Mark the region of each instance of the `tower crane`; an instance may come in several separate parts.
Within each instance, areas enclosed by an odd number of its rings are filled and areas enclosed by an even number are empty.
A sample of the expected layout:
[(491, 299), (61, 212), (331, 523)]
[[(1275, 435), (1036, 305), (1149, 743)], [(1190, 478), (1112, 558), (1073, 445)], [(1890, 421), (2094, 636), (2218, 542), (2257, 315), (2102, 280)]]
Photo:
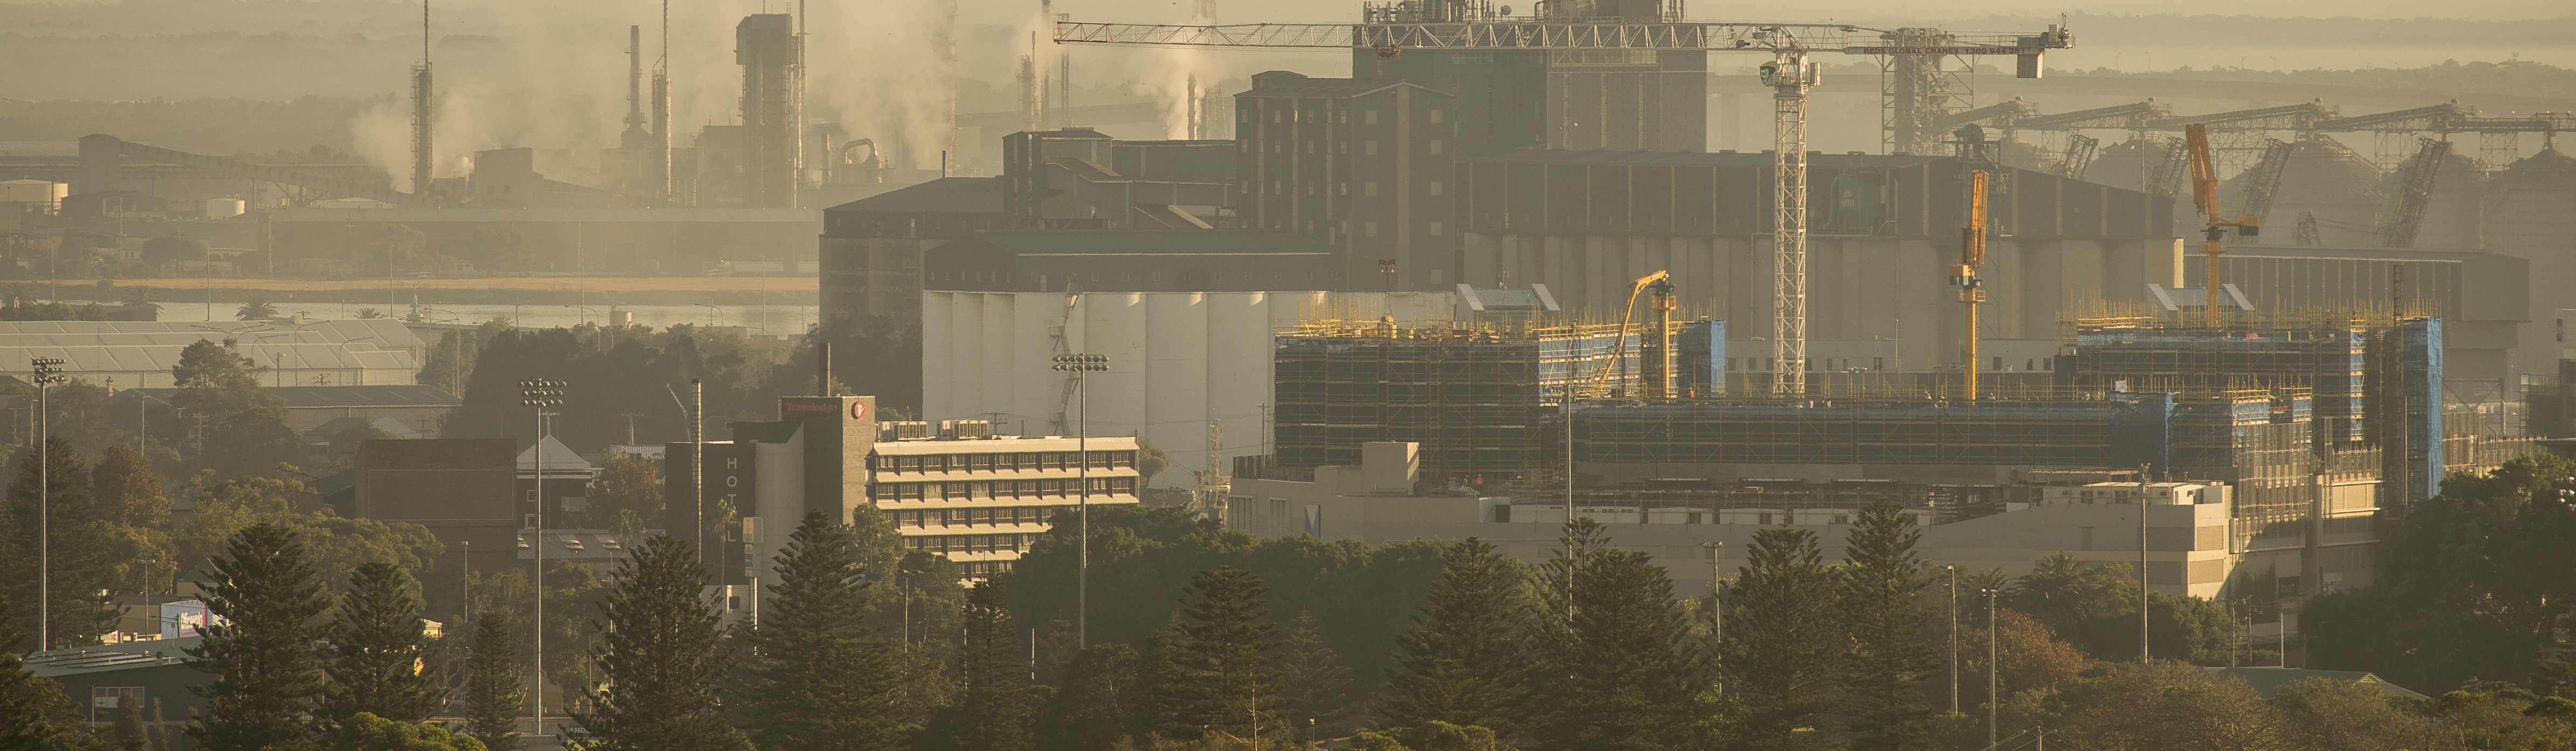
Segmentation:
[(2209, 138), (2204, 124), (2192, 123), (2185, 127), (2187, 158), (2195, 207), (2207, 221), (2204, 229), (2205, 287), (2206, 296), (2204, 311), (2207, 325), (2213, 329), (2223, 325), (2220, 257), (2226, 250), (2224, 238), (2228, 228), (2234, 228), (2241, 237), (2259, 236), (2259, 219), (2252, 215), (2240, 215), (2232, 219), (2219, 216), (2217, 193), (2218, 180), (2212, 160)]
[(1877, 29), (1844, 24), (1641, 21), (1623, 18), (1565, 20), (1486, 13), (1479, 8), (1460, 13), (1407, 14), (1397, 5), (1370, 5), (1361, 24), (1266, 23), (1218, 25), (1132, 24), (1059, 21), (1054, 28), (1056, 42), (1154, 46), (1371, 50), (1381, 57), (1397, 57), (1407, 49), (1543, 52), (1579, 50), (1770, 53), (1774, 59), (1759, 66), (1762, 84), (1772, 90), (1775, 106), (1773, 396), (1803, 396), (1806, 364), (1808, 179), (1806, 109), (1809, 91), (1820, 83), (1819, 65), (1809, 62), (1810, 53), (1913, 56), (2016, 56), (2016, 77), (2040, 78), (2043, 51), (2072, 47), (2071, 32), (2055, 24), (2038, 33), (1955, 32), (1926, 29)]
[(1661, 399), (1671, 396), (1672, 368), (1671, 315), (1677, 307), (1668, 270), (1657, 270), (1634, 280), (1622, 309), (1622, 318), (1610, 359), (1596, 370), (1590, 392), (1596, 395), (1605, 395), (1608, 376), (1612, 369), (1623, 361), (1627, 337), (1633, 322), (1633, 314), (1637, 297), (1651, 289), (1655, 295), (1649, 306), (1653, 313), (1653, 330), (1642, 347), (1646, 359), (1644, 385), (1645, 397)]

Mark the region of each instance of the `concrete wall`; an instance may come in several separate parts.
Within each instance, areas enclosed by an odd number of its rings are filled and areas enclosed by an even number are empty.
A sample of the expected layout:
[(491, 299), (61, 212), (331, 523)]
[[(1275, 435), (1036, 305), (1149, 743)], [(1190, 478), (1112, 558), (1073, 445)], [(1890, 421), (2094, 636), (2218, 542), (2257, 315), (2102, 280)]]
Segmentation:
[(1272, 333), (1307, 317), (1374, 318), (1393, 315), (1399, 322), (1448, 321), (1456, 309), (1455, 293), (1218, 292), (1214, 293), (1031, 293), (927, 291), (922, 294), (924, 419), (997, 418), (997, 433), (1068, 436), (1079, 430), (1082, 412), (1068, 374), (1051, 370), (1053, 355), (1076, 352), (1108, 356), (1109, 370), (1090, 374), (1089, 433), (1095, 436), (1137, 434), (1172, 457), (1173, 465), (1153, 480), (1160, 487), (1188, 486), (1191, 472), (1211, 466), (1206, 434), (1211, 420), (1225, 422), (1223, 458), (1262, 453), (1267, 445), (1265, 406), (1271, 404)]

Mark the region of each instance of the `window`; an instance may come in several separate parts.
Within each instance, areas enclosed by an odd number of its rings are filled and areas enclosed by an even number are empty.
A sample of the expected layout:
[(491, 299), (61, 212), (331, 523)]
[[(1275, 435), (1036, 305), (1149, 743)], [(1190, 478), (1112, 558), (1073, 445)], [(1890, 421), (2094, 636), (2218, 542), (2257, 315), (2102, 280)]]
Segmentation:
[(1435, 237), (1443, 236), (1444, 232), (1444, 227), (1442, 222), (1434, 221), (1428, 223), (1428, 235)]
[(1316, 143), (1310, 140), (1305, 145), (1305, 154), (1316, 154)]
[(1273, 113), (1273, 123), (1279, 123), (1284, 121), (1284, 111), (1274, 110)]
[(1248, 110), (1238, 110), (1238, 122), (1245, 123), (1251, 122), (1251, 112)]
[(1283, 145), (1280, 143), (1274, 142), (1272, 145), (1271, 152), (1275, 154), (1278, 153), (1282, 153)]
[(1445, 187), (1443, 181), (1430, 181), (1428, 184), (1428, 195), (1436, 197), (1443, 195)]
[(1375, 109), (1363, 111), (1363, 125), (1378, 125), (1378, 113)]
[(1275, 180), (1271, 182), (1270, 194), (1278, 194), (1282, 192), (1282, 182)]
[(1338, 187), (1339, 194), (1347, 196), (1350, 191), (1350, 185), (1347, 183), (1341, 183)]
[(1429, 153), (1433, 155), (1439, 155), (1443, 153), (1443, 141), (1439, 139), (1431, 139), (1428, 144)]
[(1374, 181), (1368, 181), (1363, 184), (1363, 195), (1373, 197), (1378, 195), (1378, 183)]
[(1344, 155), (1348, 155), (1350, 151), (1349, 143), (1346, 140), (1338, 143), (1338, 153)]
[(1378, 226), (1375, 221), (1363, 222), (1363, 236), (1370, 237), (1376, 237), (1378, 233)]
[(1379, 152), (1379, 145), (1377, 140), (1367, 140), (1364, 145), (1364, 155), (1377, 155)]
[(1343, 111), (1338, 113), (1338, 122), (1345, 125), (1349, 123), (1349, 111)]

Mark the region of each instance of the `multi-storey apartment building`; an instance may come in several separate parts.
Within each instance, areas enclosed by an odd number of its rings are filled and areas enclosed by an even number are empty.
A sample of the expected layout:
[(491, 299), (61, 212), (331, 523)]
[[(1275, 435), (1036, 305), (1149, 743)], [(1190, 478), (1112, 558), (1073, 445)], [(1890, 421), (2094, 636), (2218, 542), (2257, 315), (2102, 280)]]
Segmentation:
[[(967, 579), (981, 578), (1007, 570), (1051, 525), (1058, 513), (1084, 505), (1133, 505), (1139, 502), (1138, 440), (1134, 437), (996, 436), (986, 421), (877, 422), (873, 397), (782, 397), (779, 421), (729, 423), (731, 440), (704, 442), (696, 505), (687, 494), (692, 443), (670, 443), (665, 455), (666, 512), (663, 527), (687, 539), (694, 529), (716, 585), (774, 581), (773, 562), (809, 508), (849, 520), (861, 506), (873, 506), (898, 528), (906, 547), (943, 555), (958, 563)], [(1081, 492), (1087, 476), (1091, 493)]]
[[(897, 526), (907, 547), (947, 556), (971, 579), (1003, 572), (1064, 512), (1073, 511), (1086, 502), (1096, 505), (1133, 505), (1139, 503), (1136, 437), (1089, 438), (1090, 469), (1083, 469), (1081, 439), (1058, 436), (1036, 437), (985, 436), (985, 422), (955, 420), (934, 433), (926, 423), (886, 423), (868, 461), (870, 502)], [(1086, 475), (1091, 489), (1087, 498), (1080, 492)], [(903, 432), (919, 433), (919, 437), (897, 438)]]

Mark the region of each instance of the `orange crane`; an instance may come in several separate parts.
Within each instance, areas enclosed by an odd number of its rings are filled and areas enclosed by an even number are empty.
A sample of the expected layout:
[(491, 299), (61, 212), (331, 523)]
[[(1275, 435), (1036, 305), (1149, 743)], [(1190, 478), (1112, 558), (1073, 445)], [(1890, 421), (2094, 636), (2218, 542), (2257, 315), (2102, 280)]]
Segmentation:
[(2192, 123), (2185, 127), (2187, 158), (2196, 210), (2207, 220), (2204, 231), (2205, 287), (2206, 297), (2204, 310), (2207, 326), (2217, 328), (2223, 325), (2220, 260), (2226, 249), (2224, 239), (2226, 230), (2233, 227), (2241, 237), (2259, 236), (2259, 217), (2244, 213), (2232, 219), (2219, 217), (2217, 198), (2218, 179), (2213, 165), (2206, 127), (2200, 123)]
[(1671, 325), (1672, 312), (1677, 308), (1667, 270), (1658, 270), (1633, 281), (1622, 312), (1622, 319), (1610, 360), (1597, 369), (1591, 389), (1592, 394), (1606, 395), (1606, 383), (1612, 369), (1623, 361), (1627, 335), (1631, 329), (1635, 305), (1640, 294), (1650, 289), (1656, 294), (1649, 306), (1653, 313), (1652, 330), (1649, 341), (1642, 346), (1647, 359), (1644, 391), (1647, 398), (1665, 398), (1671, 395), (1672, 352)]
[(1984, 259), (1986, 244), (1989, 172), (1982, 170), (1972, 170), (1969, 174), (1967, 221), (1963, 228), (1960, 261), (1953, 271), (1952, 283), (1960, 287), (1958, 299), (1964, 306), (1964, 346), (1963, 350), (1964, 400), (1973, 403), (1978, 395), (1979, 326), (1978, 305), (1986, 300), (1985, 293), (1976, 274)]

